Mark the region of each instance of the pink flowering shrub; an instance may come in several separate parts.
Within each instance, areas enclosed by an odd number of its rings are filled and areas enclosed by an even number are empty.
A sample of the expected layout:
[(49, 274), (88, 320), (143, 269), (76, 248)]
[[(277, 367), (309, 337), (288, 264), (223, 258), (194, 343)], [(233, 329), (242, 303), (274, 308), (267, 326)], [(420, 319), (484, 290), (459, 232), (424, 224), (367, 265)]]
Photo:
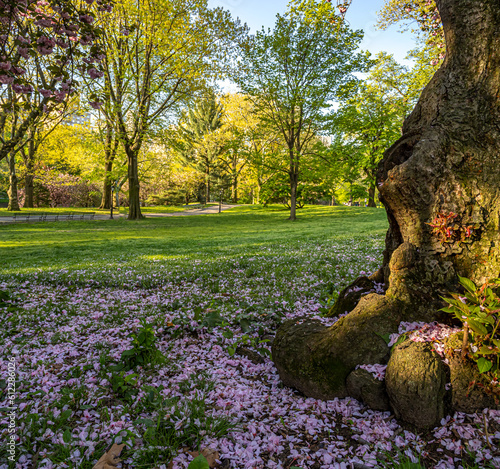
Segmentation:
[[(35, 180), (36, 192), (34, 199), (35, 205), (41, 207), (45, 206), (58, 207), (87, 207), (98, 206), (101, 200), (102, 195), (100, 189), (97, 185), (77, 176), (65, 174), (54, 174), (49, 171)], [(20, 199), (23, 203), (25, 195), (22, 190)]]

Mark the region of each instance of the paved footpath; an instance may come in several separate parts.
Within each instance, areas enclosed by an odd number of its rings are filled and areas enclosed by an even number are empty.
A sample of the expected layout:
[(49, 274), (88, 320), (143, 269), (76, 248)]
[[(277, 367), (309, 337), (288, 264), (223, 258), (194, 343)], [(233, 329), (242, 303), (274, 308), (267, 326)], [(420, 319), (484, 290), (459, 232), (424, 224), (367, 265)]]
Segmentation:
[[(205, 215), (212, 214), (217, 214), (219, 211), (219, 206), (218, 205), (214, 206), (210, 206), (206, 208), (199, 209), (195, 209), (187, 210), (182, 212), (166, 213), (145, 213), (146, 218), (160, 217), (177, 216)], [(237, 205), (222, 204), (221, 210), (226, 210), (239, 206)]]
[[(195, 209), (187, 210), (182, 212), (164, 213), (146, 213), (143, 215), (147, 218), (156, 218), (176, 216), (185, 216), (202, 215), (217, 214), (219, 210), (219, 206), (217, 205), (201, 209)], [(0, 216), (0, 225), (5, 224), (13, 224), (14, 222), (13, 217), (5, 216)], [(109, 220), (109, 215), (107, 214), (96, 213), (94, 219), (95, 220)], [(239, 206), (237, 205), (222, 204), (221, 210), (226, 210)], [(119, 219), (123, 218), (126, 219), (126, 215), (122, 214), (118, 214), (114, 213), (114, 219)]]

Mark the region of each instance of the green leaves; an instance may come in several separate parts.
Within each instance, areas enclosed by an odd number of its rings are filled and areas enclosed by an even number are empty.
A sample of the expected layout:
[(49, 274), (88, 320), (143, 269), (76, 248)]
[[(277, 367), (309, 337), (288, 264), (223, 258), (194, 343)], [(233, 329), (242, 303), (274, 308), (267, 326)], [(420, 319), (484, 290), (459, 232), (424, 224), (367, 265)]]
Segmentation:
[(459, 276), (459, 281), (469, 293), (475, 294), (476, 288), (477, 288), (475, 284), (470, 280), (466, 278), (462, 277)]
[(69, 444), (72, 440), (73, 439), (71, 431), (68, 429), (67, 428), (63, 434), (63, 439), (64, 443)]
[(485, 373), (489, 371), (492, 367), (493, 366), (492, 362), (488, 360), (485, 358), (482, 357), (478, 359), (477, 363), (480, 373)]
[(60, 420), (64, 421), (68, 420), (71, 416), (72, 414), (72, 410), (70, 409), (66, 409), (68, 410), (63, 411), (60, 416)]
[(464, 343), (463, 353), (465, 353), (468, 339), (471, 339), (468, 351), (469, 356), (476, 361), (480, 373), (486, 373), (490, 372), (498, 379), (500, 374), (500, 302), (498, 284), (498, 279), (490, 280), (478, 288), (472, 280), (459, 276), (459, 281), (466, 291), (465, 296), (457, 294), (452, 294), (452, 298), (442, 298), (449, 304), (442, 311), (452, 314), (466, 326), (465, 330), (468, 335)]
[(207, 459), (202, 455), (199, 455), (189, 464), (188, 469), (210, 469)]

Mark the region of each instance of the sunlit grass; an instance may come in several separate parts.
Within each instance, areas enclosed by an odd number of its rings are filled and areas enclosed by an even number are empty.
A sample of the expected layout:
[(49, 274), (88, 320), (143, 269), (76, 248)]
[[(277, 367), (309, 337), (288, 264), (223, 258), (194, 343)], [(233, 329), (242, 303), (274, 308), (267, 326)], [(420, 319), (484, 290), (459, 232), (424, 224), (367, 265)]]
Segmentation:
[(140, 263), (147, 259), (159, 259), (231, 256), (244, 254), (250, 256), (260, 250), (261, 246), (307, 240), (343, 239), (371, 235), (382, 235), (387, 227), (385, 211), (375, 209), (348, 207), (307, 207), (299, 212), (299, 218), (294, 223), (287, 220), (287, 211), (277, 206), (264, 209), (259, 207), (243, 206), (218, 214), (203, 216), (151, 218), (139, 221), (114, 220), (79, 221), (10, 225), (0, 226), (0, 251), (2, 262), (1, 270), (4, 274), (44, 270), (85, 268), (91, 264), (95, 267), (118, 261), (130, 264)]
[[(102, 215), (106, 215), (110, 214), (110, 209), (100, 209), (96, 207), (45, 207), (43, 208), (23, 208), (19, 211), (15, 212), (6, 210), (8, 208), (0, 208), (0, 217), (10, 217), (17, 213), (21, 215), (30, 213), (39, 214), (46, 213), (64, 215), (77, 212), (94, 213)], [(185, 211), (192, 208), (194, 208), (199, 204), (188, 204), (190, 205), (172, 206), (155, 206), (141, 207), (141, 212), (146, 215), (153, 213), (176, 213)], [(117, 214), (128, 215), (128, 207), (120, 207), (119, 209), (114, 208), (113, 213)], [(204, 205), (204, 207), (214, 206), (219, 205), (215, 203)]]

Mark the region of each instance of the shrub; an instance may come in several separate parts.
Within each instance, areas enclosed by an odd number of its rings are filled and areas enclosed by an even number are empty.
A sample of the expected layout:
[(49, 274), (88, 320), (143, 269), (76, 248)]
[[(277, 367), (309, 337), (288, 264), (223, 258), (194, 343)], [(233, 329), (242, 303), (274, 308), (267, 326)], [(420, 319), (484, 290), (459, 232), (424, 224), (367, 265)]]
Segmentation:
[(495, 381), (500, 380), (500, 279), (493, 279), (486, 282), (481, 287), (477, 287), (474, 282), (466, 278), (459, 277), (459, 281), (465, 290), (465, 295), (451, 294), (452, 298), (443, 298), (449, 305), (441, 310), (453, 315), (464, 324), (464, 340), (462, 354), (468, 354), (477, 364), (478, 368), (481, 373), (489, 372), (495, 377)]
[(146, 203), (152, 205), (168, 205), (172, 206), (179, 205), (186, 203), (187, 197), (187, 191), (180, 189), (172, 189), (164, 192), (158, 195), (152, 195), (147, 199)]
[(142, 321), (142, 326), (135, 332), (133, 332), (128, 336), (132, 338), (132, 348), (128, 350), (123, 351), (121, 357), (121, 363), (113, 368), (117, 371), (134, 369), (137, 366), (145, 366), (162, 363), (164, 361), (164, 357), (157, 347), (157, 338), (153, 329), (153, 326)]

